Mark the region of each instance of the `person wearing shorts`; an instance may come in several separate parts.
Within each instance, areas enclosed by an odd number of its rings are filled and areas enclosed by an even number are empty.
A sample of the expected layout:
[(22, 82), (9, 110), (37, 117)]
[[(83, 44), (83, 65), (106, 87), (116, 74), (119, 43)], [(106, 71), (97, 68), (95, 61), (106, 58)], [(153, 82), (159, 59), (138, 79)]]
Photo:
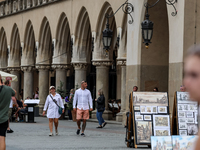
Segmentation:
[(10, 102), (12, 96), (15, 96), (15, 93), (13, 89), (8, 86), (3, 85), (1, 76), (0, 74), (0, 150), (5, 150), (6, 148), (5, 140), (7, 128), (8, 126), (8, 113)]
[(80, 134), (81, 126), (80, 128), (81, 124), (81, 119), (83, 120), (82, 129), (82, 131), (81, 136), (85, 136), (84, 132), (86, 127), (86, 120), (90, 119), (89, 118), (89, 107), (91, 112), (93, 109), (93, 103), (91, 93), (87, 88), (86, 90), (87, 86), (87, 82), (86, 81), (82, 81), (81, 84), (81, 88), (77, 90), (76, 90), (73, 102), (73, 108), (76, 113), (77, 113), (77, 118), (76, 116), (77, 122), (77, 124), (78, 128), (76, 134), (78, 135)]

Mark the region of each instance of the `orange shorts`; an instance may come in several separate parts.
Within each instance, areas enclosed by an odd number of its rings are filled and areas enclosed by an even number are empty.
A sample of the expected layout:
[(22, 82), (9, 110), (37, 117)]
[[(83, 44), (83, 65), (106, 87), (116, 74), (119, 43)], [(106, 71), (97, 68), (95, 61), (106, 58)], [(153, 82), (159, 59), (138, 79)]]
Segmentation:
[(77, 108), (77, 114), (76, 118), (77, 120), (84, 119), (89, 119), (89, 110), (81, 110)]

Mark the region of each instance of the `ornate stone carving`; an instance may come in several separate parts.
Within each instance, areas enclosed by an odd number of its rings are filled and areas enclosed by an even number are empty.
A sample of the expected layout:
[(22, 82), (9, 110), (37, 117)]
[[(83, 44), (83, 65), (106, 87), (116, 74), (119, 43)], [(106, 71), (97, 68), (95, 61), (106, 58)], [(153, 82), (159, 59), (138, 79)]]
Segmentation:
[(48, 65), (36, 65), (36, 69), (41, 70), (49, 70), (51, 67)]
[(9, 71), (21, 71), (21, 68), (19, 67), (10, 67), (6, 69)]
[(5, 10), (4, 5), (1, 5), (0, 8), (0, 14), (1, 16), (5, 15)]
[(0, 71), (7, 71), (7, 68), (0, 68)]
[(69, 64), (52, 64), (52, 68), (55, 69), (62, 69), (67, 70), (65, 69), (70, 69), (71, 65)]
[(95, 66), (110, 66), (114, 63), (111, 61), (93, 61), (92, 65), (93, 64)]
[(27, 72), (32, 72), (33, 71), (33, 67), (31, 66), (23, 66), (21, 67), (22, 71)]
[(122, 66), (126, 66), (126, 60), (118, 60), (117, 63), (117, 65)]
[(86, 63), (73, 63), (74, 68), (77, 69), (86, 69), (88, 64)]

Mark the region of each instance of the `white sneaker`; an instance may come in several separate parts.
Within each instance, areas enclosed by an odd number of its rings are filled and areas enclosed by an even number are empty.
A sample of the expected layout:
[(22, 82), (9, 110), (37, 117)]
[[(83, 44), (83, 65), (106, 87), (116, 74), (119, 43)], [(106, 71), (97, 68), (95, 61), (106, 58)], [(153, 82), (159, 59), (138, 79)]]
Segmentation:
[(58, 130), (54, 131), (56, 132), (56, 137), (58, 134)]
[(49, 133), (49, 136), (53, 136), (53, 133)]

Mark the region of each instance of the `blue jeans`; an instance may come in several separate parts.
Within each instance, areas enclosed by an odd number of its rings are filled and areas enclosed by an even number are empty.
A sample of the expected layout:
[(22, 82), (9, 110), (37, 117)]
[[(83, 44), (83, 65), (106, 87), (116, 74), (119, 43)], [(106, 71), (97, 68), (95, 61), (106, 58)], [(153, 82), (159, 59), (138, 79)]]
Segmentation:
[[(105, 122), (102, 116), (104, 111), (100, 112), (99, 113), (97, 109), (96, 116), (97, 118), (100, 126)], [(105, 108), (104, 109), (105, 111)]]

